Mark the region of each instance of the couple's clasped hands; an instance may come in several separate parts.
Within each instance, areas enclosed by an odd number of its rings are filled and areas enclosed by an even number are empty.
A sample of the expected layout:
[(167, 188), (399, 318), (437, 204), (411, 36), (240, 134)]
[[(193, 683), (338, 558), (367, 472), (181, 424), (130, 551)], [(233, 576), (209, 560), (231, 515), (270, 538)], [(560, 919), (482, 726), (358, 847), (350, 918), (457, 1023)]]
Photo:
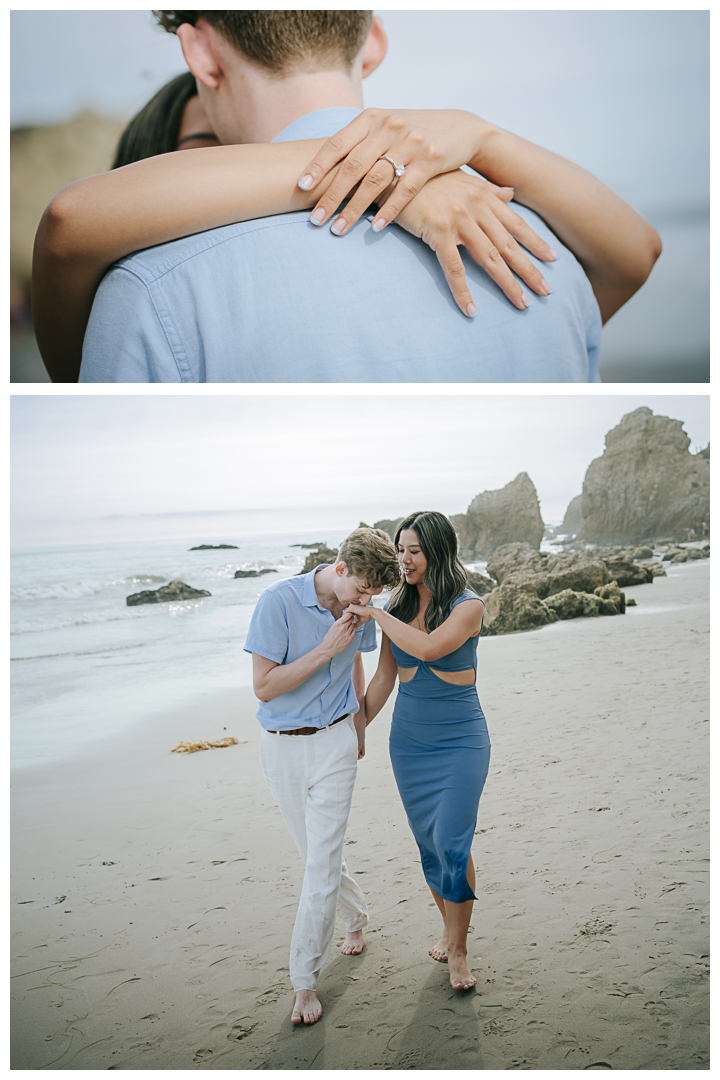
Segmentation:
[[(463, 246), (519, 310), (525, 310), (532, 302), (514, 273), (536, 294), (547, 297), (553, 290), (519, 245), (544, 262), (554, 262), (558, 255), (506, 204), (513, 199), (514, 191), (461, 171), (460, 166), (479, 160), (483, 133), (482, 121), (472, 114), (459, 111), (392, 111), (368, 109), (325, 143), (304, 171), (297, 185), (310, 191), (340, 163), (337, 173), (311, 213), (313, 224), (325, 224), (338, 210), (344, 199), (351, 197), (330, 229), (339, 237), (347, 233), (372, 203), (380, 207), (373, 219), (373, 230), (379, 232), (393, 221), (428, 244), (436, 254), (457, 305), (464, 314), (473, 317), (477, 312), (465, 280), (465, 268), (457, 248)], [(389, 159), (405, 170), (400, 176)]]

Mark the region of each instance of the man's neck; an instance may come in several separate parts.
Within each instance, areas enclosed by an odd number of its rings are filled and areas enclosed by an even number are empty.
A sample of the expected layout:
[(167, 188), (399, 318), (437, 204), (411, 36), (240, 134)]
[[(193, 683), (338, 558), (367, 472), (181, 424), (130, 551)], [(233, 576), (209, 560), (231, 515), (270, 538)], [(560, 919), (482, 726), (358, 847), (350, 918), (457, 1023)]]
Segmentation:
[(361, 83), (341, 71), (320, 72), (315, 74), (300, 73), (275, 80), (269, 79), (258, 72), (244, 70), (237, 86), (233, 86), (235, 137), (244, 143), (268, 143), (290, 124), (301, 117), (317, 110), (336, 107), (363, 108)]
[(333, 565), (328, 565), (317, 571), (314, 576), (314, 583), (316, 595), (321, 606), (333, 612), (341, 607), (340, 603), (335, 592), (334, 585), (337, 576)]

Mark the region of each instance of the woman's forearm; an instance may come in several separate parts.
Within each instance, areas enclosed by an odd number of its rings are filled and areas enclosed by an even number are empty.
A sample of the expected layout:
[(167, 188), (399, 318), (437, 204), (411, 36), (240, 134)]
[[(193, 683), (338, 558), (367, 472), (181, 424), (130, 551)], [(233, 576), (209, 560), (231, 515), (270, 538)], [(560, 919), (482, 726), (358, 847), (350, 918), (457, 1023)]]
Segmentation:
[(584, 268), (600, 306), (603, 321), (607, 321), (644, 283), (661, 251), (660, 237), (650, 224), (602, 182), (583, 169), (561, 157), (482, 120), (483, 130), (477, 155), (468, 164), (495, 184), (514, 186), (516, 201), (537, 212), (575, 256)]
[(394, 687), (396, 677), (378, 670), (368, 685), (365, 697), (365, 707), (366, 723), (369, 724), (379, 713), (386, 703)]
[(468, 637), (478, 632), (480, 625), (474, 625), (474, 612), (467, 618), (467, 613), (453, 613), (437, 628), (428, 634), (403, 622), (384, 610), (374, 609), (374, 617), (387, 637), (401, 649), (421, 661), (430, 662), (439, 659), (460, 647)]
[[(96, 290), (106, 270), (122, 256), (191, 234), (258, 217), (310, 208), (317, 200), (317, 189), (308, 194), (297, 186), (297, 177), (309, 157), (325, 140), (310, 141), (214, 147), (158, 156), (73, 183), (56, 195), (44, 213), (36, 236), (33, 269), (33, 319), (40, 351), (53, 381), (74, 381), (78, 380), (83, 338)], [(333, 178), (329, 175), (323, 183), (323, 189)]]

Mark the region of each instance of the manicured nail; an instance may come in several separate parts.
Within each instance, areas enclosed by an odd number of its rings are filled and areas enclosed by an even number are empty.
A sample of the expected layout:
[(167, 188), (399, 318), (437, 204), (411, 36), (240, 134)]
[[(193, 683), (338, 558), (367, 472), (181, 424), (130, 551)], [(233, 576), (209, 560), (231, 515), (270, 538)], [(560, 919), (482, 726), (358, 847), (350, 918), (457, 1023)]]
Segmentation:
[(547, 294), (551, 294), (555, 291), (545, 279), (541, 279), (541, 286), (545, 289)]
[(310, 222), (316, 225), (320, 225), (325, 218), (326, 214), (324, 208), (319, 207), (314, 210), (310, 217)]
[(532, 305), (533, 301), (523, 292), (521, 295), (521, 299), (524, 304), (526, 309)]
[(336, 235), (340, 235), (347, 224), (345, 219), (340, 218), (335, 221), (331, 227), (330, 231)]
[(379, 218), (372, 226), (372, 231), (377, 232), (381, 231), (385, 227), (386, 223), (385, 219)]
[(307, 173), (298, 181), (298, 185), (301, 189), (308, 190), (312, 185), (313, 181), (313, 177)]
[(477, 314), (477, 309), (474, 303), (472, 302), (467, 305), (466, 312), (470, 318), (474, 318)]
[(553, 249), (549, 249), (550, 254), (554, 260), (558, 260), (560, 258), (560, 254), (556, 251)]

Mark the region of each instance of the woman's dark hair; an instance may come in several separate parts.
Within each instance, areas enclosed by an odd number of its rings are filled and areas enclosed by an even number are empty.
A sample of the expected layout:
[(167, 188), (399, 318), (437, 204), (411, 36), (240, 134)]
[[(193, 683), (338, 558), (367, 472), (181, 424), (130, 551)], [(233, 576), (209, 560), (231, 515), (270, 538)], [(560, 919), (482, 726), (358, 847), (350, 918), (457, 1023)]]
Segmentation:
[[(447, 619), (453, 601), (459, 597), (468, 586), (467, 575), (459, 559), (456, 533), (448, 518), (436, 511), (415, 512), (403, 520), (396, 529), (394, 541), (397, 551), (402, 530), (412, 529), (416, 532), (422, 552), (429, 563), (423, 580), (431, 596), (425, 615), (425, 627), (428, 632), (433, 631)], [(404, 580), (392, 596), (387, 610), (404, 623), (409, 623), (417, 616), (420, 602), (417, 586)]]
[(169, 81), (129, 123), (120, 139), (112, 168), (116, 169), (137, 161), (176, 150), (184, 109), (189, 99), (197, 93), (196, 79), (189, 71)]

